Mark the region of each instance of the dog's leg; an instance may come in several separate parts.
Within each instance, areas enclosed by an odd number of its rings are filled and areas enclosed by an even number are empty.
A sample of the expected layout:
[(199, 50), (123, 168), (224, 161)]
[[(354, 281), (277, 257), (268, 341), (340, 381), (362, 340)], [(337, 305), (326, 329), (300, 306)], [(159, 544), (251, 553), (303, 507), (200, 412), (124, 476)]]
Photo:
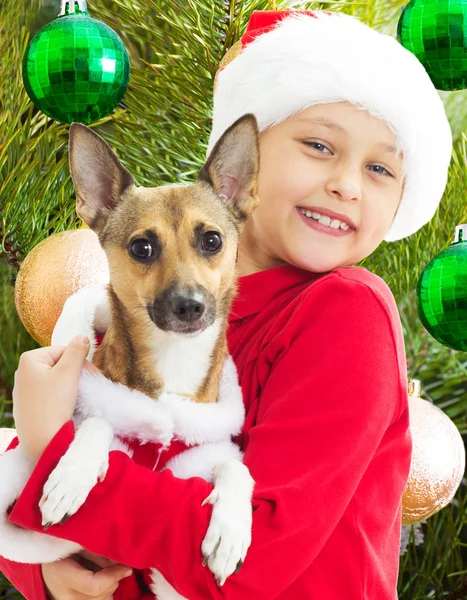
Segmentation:
[(107, 295), (106, 284), (95, 284), (88, 287), (82, 288), (66, 300), (61, 313), (54, 328), (51, 341), (52, 345), (68, 345), (71, 339), (80, 334), (88, 337), (90, 341), (90, 348), (87, 357), (91, 362), (95, 348), (95, 337), (94, 328), (98, 327), (101, 331), (106, 329), (109, 325), (110, 319), (109, 303)]
[[(210, 569), (216, 577), (219, 585), (223, 584), (228, 576), (241, 566), (251, 542), (252, 512), (251, 500), (254, 482), (246, 466), (241, 463), (243, 456), (239, 447), (229, 440), (204, 444), (190, 448), (170, 459), (165, 467), (177, 477), (183, 479), (197, 476), (215, 484), (214, 490), (203, 503), (203, 505), (209, 502), (214, 505), (209, 528), (202, 544), (201, 550)], [(166, 600), (165, 591), (168, 585), (159, 571), (153, 569), (153, 581), (161, 600)], [(167, 600), (173, 598), (168, 593)]]
[(254, 483), (247, 467), (235, 458), (217, 464), (214, 469), (214, 488), (210, 495), (204, 500), (203, 505), (209, 503), (214, 505), (209, 527), (201, 548), (204, 559), (203, 565), (208, 564), (209, 568), (216, 577), (218, 585), (222, 586), (227, 578), (235, 571), (239, 570), (245, 558), (248, 549), (251, 543), (252, 517), (252, 508), (251, 501)]
[(74, 439), (67, 451), (49, 477), (43, 489), (43, 495), (39, 504), (42, 515), (42, 525), (46, 528), (53, 524), (63, 522), (80, 508), (97, 482), (103, 480), (107, 472), (109, 451), (114, 435), (112, 428), (103, 418), (93, 417), (84, 421), (77, 431)]

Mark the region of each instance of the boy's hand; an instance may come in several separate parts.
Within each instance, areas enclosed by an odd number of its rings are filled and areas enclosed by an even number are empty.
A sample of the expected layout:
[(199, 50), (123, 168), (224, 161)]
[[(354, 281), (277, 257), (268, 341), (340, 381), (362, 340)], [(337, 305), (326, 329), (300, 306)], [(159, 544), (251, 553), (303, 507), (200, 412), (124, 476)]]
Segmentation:
[(83, 550), (80, 555), (98, 565), (95, 570), (90, 570), (81, 565), (77, 558), (70, 557), (52, 563), (40, 565), (49, 600), (83, 600), (110, 599), (118, 587), (120, 580), (133, 572), (131, 568)]
[(51, 440), (62, 426), (72, 418), (77, 400), (79, 378), (89, 350), (89, 340), (81, 341), (76, 337), (66, 346), (51, 346), (28, 351), (21, 355), (18, 368), (15, 373), (13, 393), (13, 415), (18, 438), (26, 456), (35, 463)]

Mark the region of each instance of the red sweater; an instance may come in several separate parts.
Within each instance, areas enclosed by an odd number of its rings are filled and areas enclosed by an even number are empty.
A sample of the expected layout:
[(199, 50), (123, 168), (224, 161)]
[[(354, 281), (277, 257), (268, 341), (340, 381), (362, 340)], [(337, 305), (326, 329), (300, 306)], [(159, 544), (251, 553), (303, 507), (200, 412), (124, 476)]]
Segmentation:
[[(71, 540), (91, 551), (135, 568), (135, 575), (121, 582), (116, 600), (145, 597), (141, 570), (155, 566), (178, 592), (190, 600), (220, 599), (239, 600), (323, 600), (396, 600), (401, 526), (401, 499), (409, 474), (412, 444), (409, 426), (406, 361), (402, 328), (394, 297), (382, 279), (361, 267), (339, 268), (322, 275), (284, 266), (243, 277), (230, 317), (229, 348), (238, 369), (246, 407), (245, 427), (238, 440), (245, 452), (244, 460), (255, 480), (252, 542), (242, 569), (219, 588), (207, 567), (203, 567), (200, 547), (208, 527), (212, 506), (200, 506), (213, 487), (201, 478), (177, 479), (170, 471), (154, 472), (144, 465), (143, 451), (135, 462), (122, 452), (112, 451), (106, 479), (94, 487), (84, 506), (63, 525), (52, 526), (44, 533)], [(10, 521), (32, 530), (43, 532), (38, 504), (46, 479), (72, 441), (74, 430), (72, 421), (65, 424), (46, 448), (10, 516)], [(29, 600), (45, 600), (39, 566), (19, 565), (0, 558), (0, 569)]]

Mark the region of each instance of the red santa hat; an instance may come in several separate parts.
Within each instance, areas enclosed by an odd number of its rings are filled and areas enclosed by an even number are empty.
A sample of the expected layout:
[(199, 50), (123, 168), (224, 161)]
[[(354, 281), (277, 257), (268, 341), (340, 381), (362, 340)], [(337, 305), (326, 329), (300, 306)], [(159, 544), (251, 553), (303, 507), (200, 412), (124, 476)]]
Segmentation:
[(225, 130), (244, 114), (253, 113), (257, 119), (260, 132), (313, 105), (347, 100), (385, 122), (394, 133), (403, 156), (405, 185), (399, 209), (385, 238), (387, 242), (402, 239), (416, 232), (434, 216), (445, 189), (452, 150), (452, 135), (442, 100), (422, 64), (393, 37), (378, 32), (346, 14), (321, 11), (254, 11), (242, 39), (228, 51), (221, 64), (215, 80), (212, 130), (208, 145), (207, 157)]

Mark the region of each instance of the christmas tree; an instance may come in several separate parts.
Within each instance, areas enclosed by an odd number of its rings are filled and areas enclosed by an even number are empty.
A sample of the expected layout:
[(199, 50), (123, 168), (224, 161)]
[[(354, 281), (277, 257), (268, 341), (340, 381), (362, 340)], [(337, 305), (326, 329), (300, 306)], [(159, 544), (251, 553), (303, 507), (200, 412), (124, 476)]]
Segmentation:
[[(239, 39), (253, 10), (300, 9), (341, 11), (355, 16), (381, 32), (395, 36), (404, 1), (320, 2), (249, 0), (96, 0), (87, 3), (91, 15), (113, 28), (121, 37), (131, 58), (131, 82), (123, 100), (111, 114), (92, 125), (102, 134), (140, 185), (152, 187), (169, 183), (193, 183), (204, 161), (211, 122), (213, 80), (224, 53)], [(18, 269), (30, 250), (49, 235), (82, 226), (75, 212), (75, 199), (67, 162), (68, 125), (50, 119), (32, 104), (22, 84), (21, 65), (28, 44), (36, 32), (59, 14), (60, 0), (4, 0), (0, 14), (0, 281), (0, 426), (13, 426), (11, 400), (14, 373), (21, 353), (38, 346), (23, 327), (15, 310), (14, 285)], [(452, 127), (454, 147), (447, 188), (439, 209), (431, 222), (409, 238), (390, 244), (383, 242), (373, 254), (358, 264), (384, 278), (395, 296), (403, 324), (409, 377), (421, 380), (423, 394), (448, 414), (463, 435), (467, 433), (466, 353), (453, 351), (433, 339), (424, 329), (417, 314), (415, 291), (420, 273), (433, 256), (450, 244), (456, 224), (467, 222), (467, 206), (463, 197), (467, 178), (466, 158), (467, 105), (464, 92), (440, 92)], [(452, 503), (419, 526), (405, 528), (406, 544), (400, 559), (399, 598), (405, 600), (428, 598), (465, 598), (467, 594), (466, 557), (467, 526), (466, 487), (464, 479)], [(0, 575), (0, 597), (20, 597)], [(336, 576), (340, 573), (336, 556)]]

